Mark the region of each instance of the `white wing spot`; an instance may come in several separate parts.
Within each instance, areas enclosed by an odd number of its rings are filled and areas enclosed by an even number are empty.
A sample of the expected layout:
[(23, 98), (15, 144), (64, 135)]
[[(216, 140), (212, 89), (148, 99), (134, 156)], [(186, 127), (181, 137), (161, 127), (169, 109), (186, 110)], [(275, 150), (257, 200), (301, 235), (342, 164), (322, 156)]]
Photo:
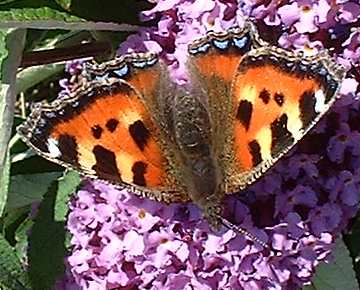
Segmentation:
[(62, 153), (61, 152), (59, 148), (58, 140), (57, 140), (53, 138), (49, 138), (47, 141), (47, 145), (49, 153), (49, 154), (52, 158), (56, 158), (60, 157)]
[(242, 100), (246, 100), (253, 104), (255, 103), (256, 99), (259, 94), (259, 93), (254, 86), (245, 86), (245, 87), (241, 89), (240, 94), (238, 94), (238, 101)]
[(324, 112), (325, 111), (327, 106), (325, 104), (325, 96), (323, 91), (321, 90), (317, 90), (315, 93), (315, 97), (316, 101), (315, 106), (315, 111), (318, 113)]

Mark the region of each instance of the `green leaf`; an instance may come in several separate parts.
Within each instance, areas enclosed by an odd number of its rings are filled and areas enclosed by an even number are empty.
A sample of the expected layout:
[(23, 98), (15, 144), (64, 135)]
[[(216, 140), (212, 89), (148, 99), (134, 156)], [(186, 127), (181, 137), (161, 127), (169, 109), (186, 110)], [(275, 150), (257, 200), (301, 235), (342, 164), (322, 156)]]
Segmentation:
[(12, 29), (10, 30), (0, 30), (0, 63), (1, 67), (0, 72), (0, 150), (0, 216), (2, 215), (6, 202), (9, 183), (9, 174), (10, 168), (8, 143), (11, 137), (11, 132), (13, 123), (13, 119), (16, 96), (15, 85), (17, 69), (21, 62), (22, 50), (24, 46), (26, 31), (19, 29)]
[(53, 182), (62, 175), (61, 172), (50, 172), (48, 173), (31, 174), (23, 175), (16, 175), (11, 177), (9, 192), (8, 196), (7, 209), (16, 208), (22, 207), (41, 200), (43, 196), (47, 191), (52, 182)]
[[(10, 161), (9, 150), (6, 150), (5, 155), (3, 160), (0, 159), (0, 216), (2, 216), (4, 210), (6, 205), (8, 193), (9, 184), (10, 172)], [(1, 135), (1, 130), (0, 133)]]
[(77, 188), (80, 183), (80, 176), (78, 172), (74, 171), (68, 171), (63, 177), (59, 179), (58, 192), (57, 197), (56, 195), (55, 210), (54, 217), (55, 221), (66, 221), (66, 217), (68, 212), (68, 202), (71, 195), (75, 192)]
[[(103, 22), (126, 23), (138, 25), (145, 25), (139, 21), (139, 13), (142, 11), (151, 9), (154, 5), (144, 0), (140, 1), (128, 0), (121, 0), (121, 3), (117, 0), (108, 0), (104, 2), (97, 0), (89, 0), (85, 1), (81, 0), (57, 0), (57, 3), (61, 5), (65, 10), (69, 11), (73, 14), (86, 19), (98, 22), (99, 21)], [(116, 7), (117, 9), (113, 9)]]
[(63, 172), (64, 168), (37, 155), (33, 155), (35, 156), (30, 157), (18, 162), (12, 163), (11, 168), (11, 172), (13, 175), (24, 174), (31, 174), (31, 173), (35, 174), (39, 173), (52, 172), (56, 171)]
[(33, 221), (29, 219), (25, 219), (20, 225), (17, 229), (15, 235), (16, 243), (15, 247), (16, 253), (18, 257), (22, 264), (28, 264), (28, 259), (27, 254), (29, 245), (28, 242), (29, 238), (29, 234), (33, 225)]
[(6, 4), (17, 1), (18, 0), (0, 0), (0, 5)]
[[(66, 47), (78, 44), (82, 42), (87, 42), (91, 41), (91, 33), (88, 31), (83, 31), (53, 30), (29, 30), (27, 37), (27, 52), (34, 50), (50, 49), (62, 47)], [(39, 31), (43, 32), (40, 35)]]
[(30, 88), (52, 76), (63, 71), (64, 71), (65, 65), (61, 63), (53, 63), (55, 64), (50, 64), (30, 67), (23, 70), (18, 74), (16, 89), (17, 87), (17, 93), (22, 92), (26, 91), (25, 90)]
[(339, 238), (336, 243), (336, 246), (333, 252), (334, 260), (328, 264), (322, 263), (317, 267), (316, 274), (313, 280), (312, 288), (303, 288), (308, 290), (312, 289), (321, 290), (358, 290), (359, 286), (354, 273), (352, 262), (349, 252), (341, 238)]
[[(137, 26), (125, 23), (106, 22), (102, 21), (97, 22), (93, 21), (86, 21), (86, 19), (76, 16), (56, 7), (50, 7), (47, 5), (34, 5), (35, 0), (18, 1), (22, 3), (22, 5), (18, 4), (13, 6), (10, 5), (0, 6), (0, 28), (7, 28), (11, 27), (24, 28), (47, 29), (85, 30), (103, 30), (126, 31), (136, 31), (138, 27)], [(102, 9), (104, 6), (102, 2)]]
[(29, 285), (28, 279), (25, 270), (21, 266), (20, 262), (15, 253), (13, 249), (2, 235), (0, 235), (0, 284), (10, 289), (17, 290), (17, 289), (22, 290), (29, 289), (28, 285)]
[[(17, 93), (24, 92), (28, 89), (33, 87), (42, 82), (50, 79), (54, 77), (58, 74), (64, 72), (65, 64), (63, 63), (51, 63), (53, 64), (40, 65), (28, 67), (22, 70), (18, 73), (16, 83)], [(46, 49), (61, 48), (81, 43), (83, 41), (89, 41), (89, 39), (93, 39), (89, 31), (69, 31), (65, 32), (61, 31), (61, 33), (55, 34), (53, 30), (51, 31), (48, 30), (43, 36), (42, 40), (31, 44), (31, 49)], [(32, 34), (34, 30), (30, 30), (28, 35)], [(28, 95), (26, 100), (29, 100)]]
[[(31, 235), (29, 238), (29, 252), (28, 256), (29, 262), (29, 274), (33, 289), (45, 290), (52, 289), (57, 279), (61, 278), (65, 269), (64, 263), (64, 258), (66, 254), (66, 241), (64, 204), (68, 197), (69, 193), (74, 191), (78, 182), (78, 178), (75, 173), (71, 172), (61, 179), (56, 187), (55, 183), (45, 195), (39, 209), (31, 231)], [(57, 219), (62, 221), (54, 220), (57, 215)]]
[(360, 253), (360, 217), (359, 212), (353, 224), (351, 229), (344, 237), (344, 239), (350, 251), (352, 257), (356, 259), (357, 259), (357, 263), (359, 261)]
[(15, 210), (7, 211), (6, 213), (1, 220), (2, 224), (3, 230), (2, 234), (4, 235), (6, 239), (11, 245), (15, 245), (16, 241), (15, 234), (18, 228), (23, 221), (29, 218), (30, 207), (23, 207), (23, 208), (13, 209)]
[(55, 0), (57, 3), (67, 11), (69, 11), (71, 8), (71, 2), (73, 1), (69, 0)]
[(345, 235), (344, 236), (344, 240), (350, 252), (350, 254), (353, 259), (355, 273), (356, 273), (358, 281), (360, 281), (360, 217), (359, 212), (349, 232)]
[(2, 21), (16, 21), (47, 20), (70, 21), (85, 21), (85, 20), (67, 13), (59, 6), (54, 1), (50, 0), (21, 0), (16, 2), (8, 3), (5, 5), (0, 5), (0, 13)]

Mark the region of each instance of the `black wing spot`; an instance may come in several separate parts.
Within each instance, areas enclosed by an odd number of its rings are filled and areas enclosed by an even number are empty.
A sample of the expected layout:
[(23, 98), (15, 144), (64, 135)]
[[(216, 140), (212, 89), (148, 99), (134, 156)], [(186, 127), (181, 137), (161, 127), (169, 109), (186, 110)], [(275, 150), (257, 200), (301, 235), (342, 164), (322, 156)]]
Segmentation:
[(133, 177), (133, 183), (140, 186), (146, 186), (145, 173), (146, 173), (147, 165), (147, 164), (141, 161), (137, 161), (139, 162), (135, 162), (132, 167)]
[(112, 134), (115, 131), (119, 123), (119, 121), (113, 118), (112, 118), (108, 120), (105, 126), (106, 126), (106, 127)]
[(264, 104), (268, 104), (270, 100), (270, 93), (266, 90), (264, 89), (260, 92), (259, 97), (263, 102)]
[(252, 156), (252, 160), (253, 166), (255, 166), (259, 164), (263, 161), (261, 154), (261, 148), (257, 140), (254, 140), (248, 143), (250, 153)]
[(141, 151), (143, 151), (147, 144), (148, 140), (149, 139), (151, 135), (149, 131), (141, 120), (138, 120), (129, 126), (129, 131), (131, 136)]
[(102, 126), (96, 125), (94, 125), (91, 129), (92, 134), (95, 139), (100, 139), (103, 131), (104, 130), (100, 127)]
[(95, 156), (96, 162), (96, 163), (92, 168), (96, 173), (98, 177), (105, 180), (116, 181), (118, 182), (121, 181), (120, 173), (117, 167), (115, 153), (107, 149), (100, 145), (96, 145), (95, 147), (94, 145), (93, 152)]
[(271, 123), (272, 140), (271, 149), (271, 154), (273, 158), (279, 155), (280, 152), (294, 143), (294, 139), (291, 133), (287, 128), (287, 124), (288, 118), (286, 114), (283, 114), (277, 119)]
[(78, 152), (78, 148), (77, 144), (76, 139), (75, 137), (67, 134), (61, 134), (59, 137), (58, 142), (58, 146), (62, 156), (59, 158), (65, 162), (79, 166)]
[(247, 131), (249, 128), (249, 127), (251, 119), (253, 107), (252, 103), (246, 100), (242, 100), (239, 105), (236, 117), (241, 123), (245, 128)]
[(313, 120), (314, 120), (317, 115), (316, 110), (315, 112), (316, 99), (315, 95), (313, 91), (305, 91), (300, 97), (299, 105), (300, 113), (300, 117), (303, 124), (303, 128), (304, 128), (308, 127)]
[(281, 107), (284, 103), (284, 99), (285, 99), (284, 95), (281, 93), (275, 93), (274, 98), (275, 102)]

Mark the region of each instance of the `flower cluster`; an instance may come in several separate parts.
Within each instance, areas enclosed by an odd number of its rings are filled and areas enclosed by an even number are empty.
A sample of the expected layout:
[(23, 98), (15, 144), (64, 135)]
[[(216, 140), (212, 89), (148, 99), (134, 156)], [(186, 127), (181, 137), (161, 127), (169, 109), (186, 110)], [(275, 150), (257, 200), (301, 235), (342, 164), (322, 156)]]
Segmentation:
[(82, 78), (81, 72), (83, 71), (84, 67), (84, 62), (86, 62), (82, 59), (77, 59), (79, 60), (75, 60), (67, 62), (65, 67), (65, 71), (69, 76), (68, 78), (60, 79), (59, 84), (62, 89), (59, 93), (58, 98), (63, 98), (70, 95), (70, 94), (80, 86), (82, 82), (81, 78)]
[(72, 234), (73, 251), (68, 260), (71, 272), (77, 284), (83, 289), (295, 289), (309, 283), (319, 262), (328, 259), (336, 237), (356, 214), (360, 199), (360, 118), (359, 86), (360, 78), (360, 31), (354, 28), (359, 26), (360, 4), (356, 1), (308, 1), (304, 0), (284, 1), (186, 0), (158, 0), (151, 10), (143, 12), (142, 17), (144, 21), (155, 18), (160, 19), (157, 27), (144, 28), (120, 45), (119, 53), (142, 50), (156, 51), (168, 63), (174, 79), (181, 84), (187, 81), (185, 62), (188, 42), (210, 30), (224, 30), (236, 24), (241, 25), (246, 17), (250, 17), (258, 27), (262, 37), (275, 45), (312, 54), (326, 48), (348, 72), (340, 93), (341, 98), (321, 121), (318, 126), (258, 182), (239, 194), (229, 196), (225, 203), (227, 217), (270, 244), (276, 251), (267, 251), (260, 246), (229, 230), (223, 229), (217, 233), (212, 232), (197, 207), (192, 204), (165, 205), (141, 198), (98, 182), (88, 182), (72, 201), (68, 224), (68, 228)]

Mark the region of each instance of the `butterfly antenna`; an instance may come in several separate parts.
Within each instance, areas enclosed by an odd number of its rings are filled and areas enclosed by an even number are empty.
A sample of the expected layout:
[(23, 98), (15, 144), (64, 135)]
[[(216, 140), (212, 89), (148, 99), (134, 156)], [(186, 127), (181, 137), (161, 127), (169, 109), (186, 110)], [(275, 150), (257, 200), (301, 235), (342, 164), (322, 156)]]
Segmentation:
[(249, 232), (245, 229), (228, 221), (228, 220), (221, 216), (219, 216), (219, 219), (222, 225), (235, 232), (237, 232), (262, 246), (267, 249), (270, 249), (269, 245), (262, 240), (256, 236)]

